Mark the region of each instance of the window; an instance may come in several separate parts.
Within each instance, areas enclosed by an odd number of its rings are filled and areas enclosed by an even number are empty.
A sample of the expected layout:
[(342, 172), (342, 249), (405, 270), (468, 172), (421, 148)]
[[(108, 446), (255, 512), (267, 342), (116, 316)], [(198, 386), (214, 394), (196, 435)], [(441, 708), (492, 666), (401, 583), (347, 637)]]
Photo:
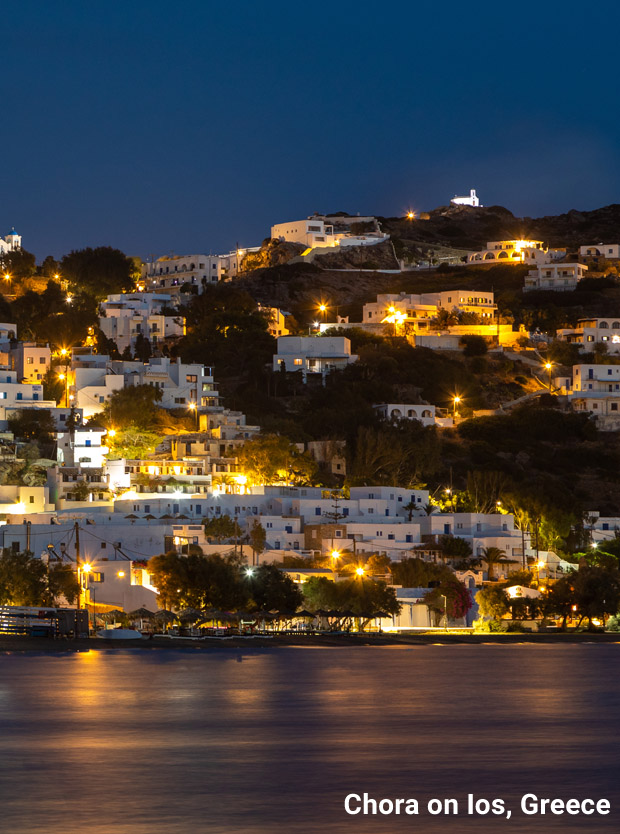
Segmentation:
[(188, 374), (187, 376), (186, 374), (186, 381), (189, 382), (196, 382), (197, 380), (197, 375)]
[(185, 398), (177, 397), (175, 397), (174, 400), (175, 404), (185, 404), (186, 400)]
[(303, 362), (304, 361), (300, 358), (296, 358), (293, 360), (293, 364), (296, 366), (301, 366)]
[(29, 364), (33, 364), (34, 360), (32, 356), (28, 356), (26, 360), (26, 363)]
[(336, 530), (335, 533), (335, 537), (340, 538), (342, 537), (342, 531), (340, 530)]
[(35, 499), (34, 495), (30, 495), (29, 498), (29, 503), (33, 504), (34, 502), (35, 504)]
[(45, 365), (47, 360), (46, 361), (46, 357), (40, 357), (39, 360), (39, 364)]

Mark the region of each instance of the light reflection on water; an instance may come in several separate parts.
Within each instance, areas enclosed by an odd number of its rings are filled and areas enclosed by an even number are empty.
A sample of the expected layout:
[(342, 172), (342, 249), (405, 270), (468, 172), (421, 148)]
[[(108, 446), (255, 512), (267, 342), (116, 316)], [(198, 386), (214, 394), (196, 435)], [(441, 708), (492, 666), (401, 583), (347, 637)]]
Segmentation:
[[(273, 649), (242, 654), (234, 649), (200, 653), (181, 651), (108, 651), (61, 655), (0, 655), (0, 830), (24, 834), (194, 834), (199, 831), (232, 834), (371, 832), (377, 834), (405, 831), (442, 832), (618, 832), (618, 717), (620, 705), (619, 648), (614, 645), (423, 646), (412, 648)], [(341, 806), (346, 793), (366, 791), (376, 798), (467, 796), (503, 797), (514, 810), (510, 821), (476, 817), (348, 817)], [(610, 817), (522, 817), (518, 812), (519, 796), (532, 791), (541, 796), (609, 798), (613, 803)]]

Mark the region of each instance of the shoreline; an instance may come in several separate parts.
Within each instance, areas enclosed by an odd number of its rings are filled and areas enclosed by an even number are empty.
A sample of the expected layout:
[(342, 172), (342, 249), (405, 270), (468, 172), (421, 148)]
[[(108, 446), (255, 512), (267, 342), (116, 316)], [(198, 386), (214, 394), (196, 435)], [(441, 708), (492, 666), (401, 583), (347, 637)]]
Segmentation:
[(407, 647), (441, 645), (474, 645), (573, 644), (620, 644), (620, 633), (582, 633), (488, 634), (429, 633), (402, 635), (357, 635), (353, 634), (341, 635), (332, 634), (305, 636), (291, 635), (219, 638), (213, 637), (198, 640), (183, 638), (160, 638), (137, 640), (107, 640), (99, 638), (54, 639), (4, 635), (0, 637), (0, 654), (29, 653), (48, 654), (135, 649), (150, 651), (166, 649), (204, 651), (269, 649), (311, 647), (315, 648), (388, 647)]

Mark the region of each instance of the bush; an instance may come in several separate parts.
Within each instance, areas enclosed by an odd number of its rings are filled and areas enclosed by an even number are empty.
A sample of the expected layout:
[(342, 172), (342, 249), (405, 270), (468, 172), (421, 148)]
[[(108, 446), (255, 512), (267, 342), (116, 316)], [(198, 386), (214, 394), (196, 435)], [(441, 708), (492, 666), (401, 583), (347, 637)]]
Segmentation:
[(615, 633), (620, 631), (620, 615), (615, 615), (610, 617), (606, 625), (606, 631)]
[(473, 622), (474, 633), (507, 633), (507, 626), (503, 621), (493, 620), (486, 620), (481, 618)]
[(486, 340), (483, 336), (473, 335), (465, 335), (459, 340), (459, 344), (463, 349), (463, 354), (468, 357), (475, 357), (484, 356), (488, 350), (488, 346)]

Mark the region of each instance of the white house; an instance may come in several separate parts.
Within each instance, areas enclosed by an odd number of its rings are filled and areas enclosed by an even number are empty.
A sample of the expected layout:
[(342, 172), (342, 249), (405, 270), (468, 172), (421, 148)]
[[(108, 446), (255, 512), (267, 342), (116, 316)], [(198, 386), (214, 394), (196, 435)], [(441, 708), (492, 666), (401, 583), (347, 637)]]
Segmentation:
[[(50, 403), (44, 400), (43, 387), (42, 383), (22, 383), (17, 381), (17, 372), (13, 370), (4, 370), (0, 369), (0, 406), (7, 407), (12, 407), (36, 403), (44, 407)], [(56, 405), (55, 401), (52, 405)]]
[(306, 374), (320, 374), (325, 375), (334, 370), (343, 368), (357, 360), (359, 356), (351, 354), (351, 343), (348, 338), (337, 336), (326, 337), (312, 336), (285, 336), (277, 338), (277, 352), (273, 358), (273, 371), (284, 370), (288, 372), (301, 371), (305, 380)]
[(152, 345), (156, 346), (168, 339), (181, 337), (185, 332), (185, 319), (181, 316), (162, 312), (164, 308), (170, 307), (172, 300), (170, 294), (143, 293), (117, 294), (108, 296), (100, 305), (99, 327), (107, 338), (115, 342), (119, 351), (129, 348), (133, 351), (139, 334)]
[(559, 340), (580, 345), (586, 350), (593, 350), (597, 344), (605, 344), (609, 354), (620, 353), (620, 317), (579, 319), (576, 328), (566, 328), (558, 330), (556, 334)]
[(148, 363), (133, 361), (114, 360), (109, 362), (109, 369), (112, 374), (123, 375), (125, 386), (151, 385), (159, 389), (162, 395), (159, 405), (164, 408), (183, 408), (192, 405), (199, 408), (218, 404), (218, 395), (211, 368), (196, 363), (186, 364), (179, 359), (173, 360), (167, 357), (150, 358)]
[(33, 342), (15, 342), (10, 345), (9, 356), (11, 369), (15, 371), (17, 379), (21, 382), (34, 383), (40, 382), (51, 367), (51, 351), (48, 345), (38, 345)]
[(142, 265), (142, 279), (145, 289), (150, 292), (162, 292), (177, 295), (181, 287), (186, 284), (196, 287), (199, 291), (203, 286), (216, 283), (222, 279), (223, 275), (221, 257), (217, 255), (193, 254), (195, 255), (181, 255), (163, 256), (154, 261)]
[(555, 265), (543, 265), (534, 270), (530, 270), (525, 278), (523, 292), (539, 290), (567, 292), (575, 290), (578, 284), (585, 276), (588, 270), (586, 265), (578, 263), (562, 263)]
[(519, 569), (523, 559), (523, 537), (521, 532), (515, 528), (513, 515), (501, 513), (435, 513), (418, 518), (423, 536), (437, 538), (442, 535), (450, 535), (466, 539), (472, 547), (473, 555), (478, 556), (482, 554), (483, 549), (490, 547), (498, 547), (505, 552), (508, 560), (514, 560), (515, 564), (506, 566), (504, 573)]
[(200, 408), (218, 404), (218, 395), (211, 369), (199, 364), (185, 364), (166, 357), (153, 357), (146, 363), (135, 361), (112, 360), (107, 356), (83, 353), (76, 353), (72, 356), (70, 375), (70, 391), (76, 405), (83, 410), (86, 419), (101, 411), (114, 392), (130, 386), (149, 385), (156, 387), (162, 395), (159, 405), (164, 408)]
[(363, 323), (383, 323), (395, 317), (398, 322), (412, 324), (421, 329), (428, 327), (432, 319), (436, 318), (441, 309), (449, 312), (474, 313), (484, 322), (493, 322), (496, 317), (497, 306), (494, 300), (494, 293), (485, 291), (456, 289), (441, 292), (418, 294), (379, 294), (374, 302), (369, 302), (363, 306)]
[(271, 239), (297, 243), (309, 248), (333, 246), (337, 246), (337, 242), (334, 236), (333, 225), (329, 225), (318, 217), (311, 217), (304, 220), (293, 221), (285, 223), (276, 224), (271, 227)]
[(90, 468), (100, 468), (104, 466), (105, 456), (109, 450), (103, 439), (107, 430), (101, 427), (79, 425), (72, 431), (65, 430), (57, 433), (57, 459), (59, 464), (71, 467)]
[(500, 241), (488, 241), (485, 249), (470, 253), (468, 257), (468, 263), (482, 262), (486, 263), (521, 264), (530, 264), (535, 265), (549, 263), (552, 259), (548, 249), (544, 246), (543, 241), (533, 240), (504, 240)]
[[(329, 247), (362, 246), (374, 245), (390, 238), (381, 232), (376, 217), (345, 217), (335, 216), (331, 217), (315, 214), (304, 220), (294, 221), (286, 223), (276, 224), (271, 227), (271, 238), (300, 244), (309, 249)], [(372, 224), (372, 230), (365, 232), (352, 232), (351, 227), (356, 223)]]
[(373, 406), (382, 418), (388, 420), (399, 420), (406, 419), (419, 421), (425, 426), (437, 425), (443, 427), (453, 427), (453, 417), (442, 417), (436, 415), (436, 406), (427, 404), (386, 403)]
[(606, 244), (600, 243), (595, 245), (583, 245), (579, 247), (579, 256), (583, 258), (603, 258), (607, 260), (616, 260), (620, 259), (620, 244)]

